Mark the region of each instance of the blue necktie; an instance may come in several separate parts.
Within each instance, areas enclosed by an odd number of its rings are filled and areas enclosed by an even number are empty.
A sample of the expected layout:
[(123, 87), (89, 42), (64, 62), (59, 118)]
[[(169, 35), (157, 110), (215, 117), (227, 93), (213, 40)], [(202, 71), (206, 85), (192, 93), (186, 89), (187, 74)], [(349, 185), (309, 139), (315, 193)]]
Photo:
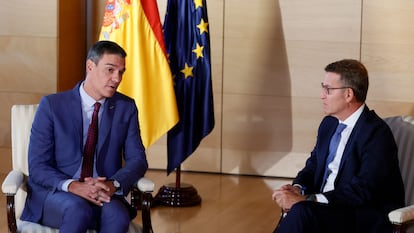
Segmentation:
[(335, 132), (331, 139), (329, 147), (329, 153), (326, 162), (325, 169), (321, 190), (322, 191), (326, 183), (326, 181), (328, 177), (331, 172), (328, 166), (334, 159), (341, 139), (341, 134), (343, 130), (347, 127), (345, 124), (340, 123), (337, 127)]

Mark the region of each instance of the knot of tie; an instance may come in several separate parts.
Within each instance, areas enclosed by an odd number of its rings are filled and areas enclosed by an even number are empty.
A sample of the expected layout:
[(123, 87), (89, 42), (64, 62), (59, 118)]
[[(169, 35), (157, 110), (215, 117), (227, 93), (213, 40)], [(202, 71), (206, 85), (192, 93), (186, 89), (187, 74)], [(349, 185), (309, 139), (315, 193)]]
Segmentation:
[(96, 102), (94, 105), (94, 113), (96, 112), (100, 112), (99, 111), (101, 104), (100, 102)]
[(347, 127), (347, 125), (342, 123), (339, 123), (336, 130), (336, 134), (341, 134), (343, 130)]

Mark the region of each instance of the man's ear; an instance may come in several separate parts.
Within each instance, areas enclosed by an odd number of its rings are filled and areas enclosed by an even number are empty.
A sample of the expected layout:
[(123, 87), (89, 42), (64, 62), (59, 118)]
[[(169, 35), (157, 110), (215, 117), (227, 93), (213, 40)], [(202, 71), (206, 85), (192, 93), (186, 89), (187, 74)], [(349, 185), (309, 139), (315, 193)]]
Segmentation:
[(88, 72), (92, 70), (92, 69), (95, 65), (95, 64), (92, 60), (88, 59), (86, 62), (86, 69)]
[(351, 102), (354, 98), (355, 100), (354, 90), (351, 88), (347, 88), (345, 95), (346, 95), (346, 100), (347, 98), (348, 102)]

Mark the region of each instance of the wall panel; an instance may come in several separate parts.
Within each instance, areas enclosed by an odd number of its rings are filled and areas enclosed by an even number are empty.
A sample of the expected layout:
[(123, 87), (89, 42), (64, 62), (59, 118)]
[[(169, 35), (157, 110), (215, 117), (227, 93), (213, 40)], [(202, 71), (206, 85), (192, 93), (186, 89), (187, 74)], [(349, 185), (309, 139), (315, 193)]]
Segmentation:
[(14, 1), (0, 0), (0, 84), (0, 140), (1, 162), (0, 171), (4, 172), (10, 170), (11, 166), (11, 153), (10, 124), (11, 106), (14, 104), (30, 104), (37, 103), (42, 95), (56, 91), (57, 55), (57, 45), (56, 41), (57, 23), (57, 0), (32, 1), (28, 0)]
[(231, 1), (226, 1), (224, 26), (225, 38), (224, 42), (223, 105), (223, 172), (227, 173), (256, 174), (270, 174), (269, 170), (292, 150), (292, 115), (291, 78), (289, 70), (285, 40), (282, 21), (282, 14), (279, 3), (275, 1), (260, 1), (253, 3), (249, 1)]
[(58, 19), (58, 56), (57, 63), (58, 69), (58, 73), (56, 78), (57, 82), (57, 91), (63, 91), (72, 89), (76, 83), (85, 78), (86, 62), (87, 46), (88, 42), (87, 39), (87, 29), (92, 30), (92, 28), (87, 28), (86, 17), (86, 9), (87, 1), (91, 2), (92, 0), (73, 0), (69, 1), (59, 1), (58, 10), (57, 8), (59, 18)]
[(0, 36), (0, 48), (2, 52), (0, 54), (0, 63), (4, 68), (0, 70), (0, 84), (1, 82), (0, 91), (11, 93), (15, 92), (22, 93), (48, 93), (56, 91), (56, 79), (57, 65), (56, 61), (57, 57), (56, 48), (56, 38), (48, 37)]
[(414, 20), (414, 2), (407, 0), (388, 1), (384, 0), (364, 0), (362, 34), (362, 46), (361, 55), (362, 61), (369, 67), (370, 81), (370, 89), (368, 97), (370, 101), (376, 101), (379, 113), (387, 116), (401, 114), (409, 114), (414, 115), (414, 93), (413, 89), (414, 85), (414, 80), (413, 76), (414, 70), (414, 27), (412, 23)]
[(58, 1), (54, 0), (44, 0), (40, 1), (26, 0), (13, 1), (5, 0), (0, 0), (0, 36), (5, 36), (9, 35), (27, 37), (55, 37), (57, 30), (57, 21), (55, 20), (57, 17), (57, 7)]

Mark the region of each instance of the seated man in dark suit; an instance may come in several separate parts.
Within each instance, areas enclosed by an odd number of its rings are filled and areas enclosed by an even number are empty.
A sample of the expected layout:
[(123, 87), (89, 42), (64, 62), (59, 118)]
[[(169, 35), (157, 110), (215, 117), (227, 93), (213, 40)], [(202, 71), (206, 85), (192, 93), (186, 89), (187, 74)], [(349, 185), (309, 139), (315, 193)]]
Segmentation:
[(41, 99), (32, 127), (28, 155), (29, 168), (28, 193), (24, 210), (21, 219), (34, 222), (60, 229), (61, 233), (77, 233), (84, 232), (88, 229), (96, 229), (101, 233), (127, 233), (131, 218), (135, 217), (137, 211), (131, 207), (125, 199), (133, 184), (139, 180), (145, 173), (148, 166), (145, 154), (145, 149), (141, 141), (138, 119), (138, 111), (134, 100), (116, 91), (126, 70), (125, 61), (126, 53), (118, 44), (108, 41), (98, 41), (89, 51), (86, 62), (86, 78), (80, 82), (71, 90), (46, 96)]
[(299, 172), (291, 185), (286, 185), (274, 191), (272, 198), (282, 209), (286, 214), (274, 232), (281, 233), (372, 233), (391, 233), (392, 229), (387, 217), (388, 211), (404, 206), (404, 189), (399, 167), (396, 144), (391, 131), (385, 122), (373, 111), (368, 108), (365, 103), (368, 89), (368, 73), (363, 64), (355, 60), (346, 59), (329, 64), (325, 67), (326, 74), (322, 84), (321, 96), (324, 111), (327, 115), (320, 124), (318, 131), (316, 144), (303, 169)]

